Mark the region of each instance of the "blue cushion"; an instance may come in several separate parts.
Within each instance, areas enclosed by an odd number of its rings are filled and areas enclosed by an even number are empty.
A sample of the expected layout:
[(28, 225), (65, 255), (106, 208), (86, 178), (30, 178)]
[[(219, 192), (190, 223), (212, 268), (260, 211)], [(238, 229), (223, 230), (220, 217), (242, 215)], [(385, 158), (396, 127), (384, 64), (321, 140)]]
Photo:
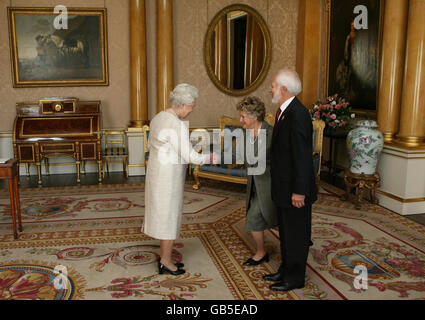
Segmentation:
[(245, 167), (239, 166), (218, 165), (203, 165), (199, 167), (199, 171), (204, 171), (214, 173), (216, 173), (228, 175), (240, 177), (247, 177), (247, 172)]

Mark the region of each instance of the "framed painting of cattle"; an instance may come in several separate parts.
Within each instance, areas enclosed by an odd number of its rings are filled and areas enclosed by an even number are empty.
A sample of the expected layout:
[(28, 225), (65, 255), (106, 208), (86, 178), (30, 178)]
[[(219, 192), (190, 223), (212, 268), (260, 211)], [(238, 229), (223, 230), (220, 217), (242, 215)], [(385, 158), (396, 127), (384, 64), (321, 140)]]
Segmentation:
[(26, 8), (8, 7), (11, 62), (14, 87), (72, 86), (104, 86), (109, 85), (107, 39), (107, 13), (106, 8), (68, 8), (61, 6), (61, 8)]

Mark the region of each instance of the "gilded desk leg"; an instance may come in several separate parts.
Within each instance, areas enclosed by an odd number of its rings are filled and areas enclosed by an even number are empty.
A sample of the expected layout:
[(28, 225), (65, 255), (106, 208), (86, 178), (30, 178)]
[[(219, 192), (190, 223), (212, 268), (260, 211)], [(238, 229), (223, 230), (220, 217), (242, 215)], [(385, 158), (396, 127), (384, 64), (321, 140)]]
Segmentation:
[(29, 166), (29, 164), (27, 163), (25, 163), (26, 172), (26, 176), (29, 177), (30, 177)]
[(37, 169), (38, 177), (38, 183), (41, 187), (42, 182), (41, 177), (41, 162), (43, 157), (42, 156), (40, 153), (40, 147), (38, 142), (36, 142), (35, 145), (35, 157)]
[(13, 178), (14, 186), (14, 191), (16, 203), (16, 210), (18, 221), (18, 229), (21, 233), (23, 229), (22, 226), (22, 221), (21, 214), (20, 201), (18, 183), (18, 179), (17, 175)]
[(77, 169), (76, 168), (77, 172), (77, 183), (80, 183), (80, 161), (76, 161), (76, 165)]
[(41, 164), (39, 161), (37, 164), (36, 162), (38, 177), (38, 184), (40, 185), (42, 184), (41, 175)]
[(17, 239), (18, 237), (16, 222), (16, 217), (15, 213), (16, 213), (15, 209), (14, 188), (13, 178), (9, 178), (8, 180), (9, 192), (10, 199), (11, 211), (13, 227), (14, 239)]
[(74, 154), (76, 162), (77, 178), (77, 183), (80, 183), (80, 144), (77, 140), (77, 142), (75, 142), (75, 154)]
[(97, 161), (98, 165), (98, 182), (101, 183), (102, 181), (102, 161)]

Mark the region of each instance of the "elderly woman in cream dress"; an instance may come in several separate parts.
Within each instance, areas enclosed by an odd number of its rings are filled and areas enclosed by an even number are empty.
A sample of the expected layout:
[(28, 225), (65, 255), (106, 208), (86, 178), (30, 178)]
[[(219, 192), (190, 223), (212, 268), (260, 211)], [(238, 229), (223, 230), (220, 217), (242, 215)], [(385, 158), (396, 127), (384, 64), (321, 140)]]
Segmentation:
[(172, 250), (174, 242), (179, 236), (182, 219), (184, 183), (188, 163), (201, 164), (212, 162), (215, 158), (214, 154), (199, 154), (192, 148), (189, 138), (189, 127), (183, 120), (194, 110), (195, 101), (198, 97), (198, 90), (193, 86), (186, 84), (179, 84), (170, 94), (170, 108), (157, 114), (150, 123), (150, 132), (148, 145), (149, 149), (149, 158), (146, 175), (145, 192), (145, 215), (142, 230), (147, 235), (160, 240), (160, 257), (158, 261), (158, 269), (160, 274), (166, 272), (173, 275), (185, 274), (182, 263), (175, 264), (172, 260)]

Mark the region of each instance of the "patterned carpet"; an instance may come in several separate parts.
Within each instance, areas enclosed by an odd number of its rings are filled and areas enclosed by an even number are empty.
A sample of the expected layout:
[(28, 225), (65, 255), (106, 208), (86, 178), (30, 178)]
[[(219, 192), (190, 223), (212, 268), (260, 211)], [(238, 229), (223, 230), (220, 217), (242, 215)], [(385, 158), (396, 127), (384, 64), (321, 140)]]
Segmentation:
[[(174, 256), (177, 261), (184, 261), (187, 273), (177, 277), (157, 274), (156, 262), (159, 252), (159, 242), (140, 232), (144, 209), (144, 184), (21, 189), (21, 204), (24, 229), (17, 240), (13, 239), (7, 190), (0, 190), (0, 299), (80, 299), (103, 300), (109, 299), (178, 300), (298, 300), (393, 299), (408, 300), (425, 298), (425, 227), (375, 205), (365, 204), (362, 210), (356, 210), (352, 202), (343, 202), (338, 198), (342, 191), (326, 184), (322, 184), (319, 197), (313, 208), (313, 244), (309, 256), (305, 288), (287, 292), (274, 292), (268, 289), (269, 283), (262, 280), (262, 275), (276, 271), (280, 260), (278, 234), (275, 230), (266, 233), (266, 246), (272, 261), (255, 267), (245, 267), (241, 264), (254, 253), (253, 241), (244, 228), (245, 202), (244, 186), (223, 183), (205, 182), (199, 191), (193, 191), (190, 184), (185, 187), (184, 214), (181, 238), (175, 243)], [(357, 279), (366, 273), (368, 277), (359, 288)], [(364, 266), (362, 273), (355, 273), (359, 265)]]

